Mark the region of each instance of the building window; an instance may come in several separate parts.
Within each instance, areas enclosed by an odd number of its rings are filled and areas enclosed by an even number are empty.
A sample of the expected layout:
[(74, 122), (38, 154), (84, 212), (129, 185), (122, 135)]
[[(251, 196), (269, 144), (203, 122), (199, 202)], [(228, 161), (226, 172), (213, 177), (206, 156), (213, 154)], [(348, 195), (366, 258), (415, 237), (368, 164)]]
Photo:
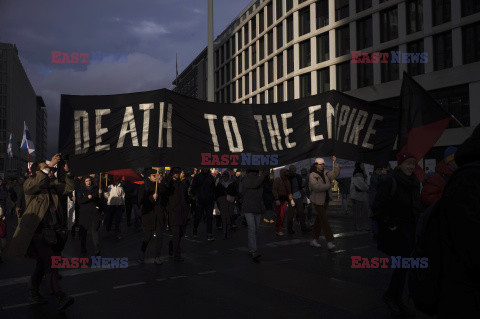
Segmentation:
[(233, 83), (232, 88), (232, 101), (233, 103), (236, 99), (236, 85), (237, 84)]
[(327, 26), (329, 22), (328, 15), (328, 0), (320, 0), (316, 2), (316, 28), (318, 29), (322, 27)]
[(318, 94), (329, 91), (330, 89), (330, 71), (328, 67), (323, 69), (317, 70), (317, 78)]
[(417, 32), (422, 31), (423, 27), (423, 0), (411, 0), (406, 3), (407, 34), (411, 34)]
[(361, 64), (357, 64), (357, 76), (358, 88), (360, 88), (373, 85), (373, 64), (369, 63), (359, 63)]
[(252, 72), (252, 92), (256, 91), (257, 89), (257, 73), (255, 68)]
[(434, 70), (436, 71), (452, 67), (452, 42), (451, 31), (449, 31), (444, 33), (433, 36), (434, 50)]
[(267, 68), (268, 66), (268, 83), (269, 83), (273, 82), (274, 78), (274, 68), (273, 59), (271, 59), (266, 63), (268, 63)]
[(231, 56), (234, 56), (236, 52), (235, 46), (235, 42), (234, 38), (232, 38), (230, 39), (231, 43)]
[(216, 92), (215, 95), (215, 102), (219, 103), (220, 101), (220, 96), (219, 92)]
[(231, 62), (232, 75), (232, 79), (236, 77), (236, 68), (235, 57)]
[(224, 57), (224, 50), (225, 52), (224, 47), (223, 45), (220, 50), (220, 56), (221, 64), (223, 64), (225, 60)]
[[(432, 91), (428, 91), (434, 99), (446, 110), (457, 118), (462, 125), (467, 127), (471, 125), (470, 118), (470, 113), (469, 84), (457, 86), (456, 87), (444, 88)], [(456, 121), (451, 120), (448, 128), (456, 128), (460, 127)]]
[(267, 54), (269, 55), (273, 53), (273, 28), (271, 31), (267, 33)]
[(238, 33), (237, 31), (237, 50), (240, 51), (242, 47), (241, 38), (242, 38), (240, 30)]
[(291, 15), (286, 19), (287, 31), (287, 43), (293, 40), (293, 16)]
[(262, 8), (259, 12), (259, 34), (261, 34), (264, 30), (264, 11)]
[(230, 64), (231, 63), (227, 63), (225, 66), (226, 74), (226, 81), (229, 82), (230, 82), (231, 77)]
[(335, 0), (335, 17), (336, 21), (338, 21), (348, 17), (349, 15), (349, 0)]
[(271, 2), (266, 6), (267, 16), (267, 27), (271, 26), (273, 23), (273, 7)]
[(226, 47), (226, 57), (227, 61), (229, 59), (231, 55), (230, 46), (230, 40), (227, 40), (225, 45)]
[(463, 54), (463, 63), (466, 64), (475, 62), (480, 61), (480, 22), (475, 24), (469, 25), (462, 28)]
[(216, 50), (215, 53), (215, 67), (218, 68), (219, 66), (219, 50)]
[(294, 78), (292, 78), (287, 81), (287, 100), (294, 100), (294, 91), (295, 93), (294, 86)]
[(317, 37), (317, 63), (320, 63), (329, 60), (329, 33), (327, 32), (323, 34), (318, 36)]
[(288, 50), (287, 48), (287, 74), (288, 74), (294, 71), (294, 52), (293, 48), (289, 48)]
[(349, 26), (348, 24), (344, 26), (339, 28), (335, 29), (336, 35), (336, 56), (338, 57), (349, 53), (350, 49), (350, 37)]
[(298, 5), (299, 5), (307, 0), (298, 0)]
[(419, 61), (415, 61), (415, 63), (408, 63), (407, 68), (408, 73), (413, 76), (426, 73), (425, 72), (425, 63), (421, 63), (422, 60), (420, 55), (424, 53), (424, 44), (423, 39), (417, 41), (411, 42), (407, 44), (407, 49), (408, 53), (417, 53), (419, 57)]
[(311, 64), (311, 56), (310, 39), (307, 39), (299, 44), (300, 64), (300, 69), (302, 68), (309, 67)]
[(216, 90), (219, 86), (219, 72), (217, 72), (219, 71), (215, 72), (215, 88)]
[(283, 102), (284, 98), (284, 93), (283, 88), (284, 84), (282, 82), (281, 84), (277, 86), (277, 102)]
[(348, 91), (351, 89), (350, 84), (350, 64), (348, 61), (347, 63), (337, 64), (336, 69), (337, 83), (337, 90), (342, 92), (344, 91)]
[(451, 1), (449, 0), (432, 0), (433, 25), (434, 26), (436, 26), (450, 21), (451, 19)]
[(274, 103), (274, 90), (275, 89), (272, 88), (268, 89), (268, 103)]
[(311, 96), (311, 74), (309, 73), (304, 74), (300, 75), (300, 98)]
[(282, 5), (283, 0), (276, 0), (276, 16), (277, 20), (280, 19), (283, 14)]
[(283, 45), (283, 23), (281, 23), (276, 27), (277, 37), (277, 49), (280, 49)]
[(265, 92), (261, 92), (259, 95), (259, 103), (261, 104), (265, 104)]
[(264, 40), (264, 36), (262, 36), (259, 40), (259, 61), (263, 60), (265, 56), (265, 51)]
[(239, 54), (237, 58), (239, 59), (237, 59), (238, 61), (238, 72), (239, 76), (243, 71), (242, 72), (242, 68), (243, 52)]
[(277, 70), (276, 75), (277, 73), (277, 79), (279, 79), (283, 77), (283, 53), (279, 53), (281, 54), (277, 55)]
[(369, 16), (365, 18), (357, 21), (357, 49), (359, 50), (367, 48), (372, 46), (373, 41), (372, 20), (372, 16)]
[(356, 0), (356, 12), (358, 13), (367, 9), (371, 8), (372, 6), (372, 0)]
[(307, 7), (299, 11), (299, 36), (302, 36), (310, 32), (310, 12), (309, 7)]
[(225, 98), (224, 91), (223, 88), (220, 92), (220, 101), (221, 103), (225, 103)]
[(256, 46), (257, 46), (255, 42), (252, 46), (252, 66), (256, 64), (257, 62), (257, 56), (256, 52), (257, 50)]
[(220, 70), (221, 80), (221, 85), (224, 85), (225, 83), (225, 72), (224, 74), (225, 68), (223, 68)]
[(468, 16), (476, 13), (480, 12), (480, 1), (476, 0), (462, 0), (462, 8), (461, 6), (462, 13), (462, 17)]
[(248, 21), (244, 26), (244, 45), (245, 45), (249, 42), (248, 40), (249, 32), (248, 25)]
[(245, 78), (245, 95), (248, 95), (249, 93), (250, 84), (249, 81), (249, 74), (247, 73), (244, 78)]
[(262, 64), (259, 69), (260, 84), (260, 88), (264, 87), (265, 85), (265, 64)]
[(251, 38), (252, 40), (255, 39), (256, 35), (256, 16), (253, 16), (251, 20)]
[(398, 38), (398, 10), (396, 6), (384, 11), (380, 12), (380, 21), (381, 41), (382, 43)]
[(286, 12), (290, 11), (293, 7), (293, 0), (286, 0)]
[(245, 61), (245, 69), (246, 71), (249, 67), (249, 51), (248, 47), (245, 51), (244, 55)]
[[(381, 82), (383, 83), (391, 81), (398, 80), (399, 78), (399, 64), (397, 63), (391, 63), (390, 61), (387, 63), (381, 63)], [(392, 54), (391, 51), (398, 51), (398, 47), (393, 47), (395, 48), (388, 49), (384, 51), (390, 55)]]

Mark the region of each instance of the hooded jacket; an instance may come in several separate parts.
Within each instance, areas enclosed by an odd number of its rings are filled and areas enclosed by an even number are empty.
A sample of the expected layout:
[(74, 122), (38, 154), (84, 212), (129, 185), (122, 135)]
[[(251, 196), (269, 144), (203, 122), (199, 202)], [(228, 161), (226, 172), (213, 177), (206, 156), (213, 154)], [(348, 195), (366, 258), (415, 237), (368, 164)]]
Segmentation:
[(288, 175), (288, 170), (286, 169), (281, 169), (280, 173), (280, 177), (275, 178), (273, 184), (272, 192), (275, 200), (285, 201), (288, 200), (288, 197), (291, 193), (291, 186), (290, 181), (287, 175)]
[[(314, 169), (311, 172), (309, 176), (309, 181), (310, 199), (313, 204), (318, 205), (324, 205), (326, 199), (327, 193), (332, 187), (331, 181), (339, 176), (340, 170), (338, 163), (336, 163), (333, 172), (325, 170), (321, 173)], [(320, 175), (323, 174), (325, 178), (325, 183)]]
[(247, 172), (246, 176), (242, 180), (240, 188), (240, 194), (242, 201), (242, 212), (245, 213), (262, 214), (265, 210), (265, 206), (263, 200), (263, 183), (265, 176), (263, 175), (259, 176), (256, 172)]
[(360, 201), (363, 202), (367, 202), (368, 200), (368, 186), (362, 173), (356, 173), (353, 177), (351, 181), (350, 190), (350, 196), (352, 200)]

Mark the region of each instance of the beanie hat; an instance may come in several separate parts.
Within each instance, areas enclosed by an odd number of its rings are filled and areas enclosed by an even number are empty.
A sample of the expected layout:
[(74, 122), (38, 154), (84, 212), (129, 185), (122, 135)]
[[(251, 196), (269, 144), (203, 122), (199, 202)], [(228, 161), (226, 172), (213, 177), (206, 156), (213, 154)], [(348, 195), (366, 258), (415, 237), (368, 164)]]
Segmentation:
[(416, 159), (414, 155), (408, 152), (401, 152), (397, 157), (397, 164), (400, 165), (406, 160), (412, 158)]
[(457, 152), (457, 148), (453, 146), (450, 146), (445, 150), (444, 155), (444, 161), (446, 165), (455, 159), (455, 153)]

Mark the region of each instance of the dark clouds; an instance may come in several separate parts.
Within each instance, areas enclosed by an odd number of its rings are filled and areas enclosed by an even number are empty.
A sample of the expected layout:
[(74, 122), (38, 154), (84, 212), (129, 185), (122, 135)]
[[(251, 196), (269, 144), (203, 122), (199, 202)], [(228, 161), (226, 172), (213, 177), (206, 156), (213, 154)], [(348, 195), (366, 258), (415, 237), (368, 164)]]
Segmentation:
[[(53, 153), (57, 148), (60, 94), (111, 94), (150, 90), (166, 87), (170, 88), (175, 75), (175, 53), (178, 53), (179, 73), (207, 46), (207, 0), (138, 0), (132, 1), (110, 0), (81, 1), (65, 0), (0, 0), (0, 42), (13, 43), (17, 45), (19, 55), (37, 95), (43, 96), (48, 110), (48, 124), (49, 154)], [(51, 51), (74, 52), (88, 52), (97, 51), (107, 53), (122, 54), (127, 56), (126, 62), (118, 62), (78, 64), (52, 64)], [(220, 34), (251, 1), (241, 0), (214, 0), (215, 37)]]

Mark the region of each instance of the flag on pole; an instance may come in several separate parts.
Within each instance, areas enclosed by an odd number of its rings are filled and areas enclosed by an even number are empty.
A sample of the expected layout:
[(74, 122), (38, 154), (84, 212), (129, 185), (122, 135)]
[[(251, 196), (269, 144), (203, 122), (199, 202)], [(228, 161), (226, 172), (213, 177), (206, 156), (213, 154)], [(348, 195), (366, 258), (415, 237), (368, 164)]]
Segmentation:
[(27, 150), (29, 155), (35, 151), (35, 149), (30, 133), (26, 124), (24, 120), (24, 129), (22, 141), (20, 149), (25, 150)]
[(9, 143), (7, 149), (7, 153), (8, 157), (13, 158), (12, 145), (12, 133), (10, 134)]

